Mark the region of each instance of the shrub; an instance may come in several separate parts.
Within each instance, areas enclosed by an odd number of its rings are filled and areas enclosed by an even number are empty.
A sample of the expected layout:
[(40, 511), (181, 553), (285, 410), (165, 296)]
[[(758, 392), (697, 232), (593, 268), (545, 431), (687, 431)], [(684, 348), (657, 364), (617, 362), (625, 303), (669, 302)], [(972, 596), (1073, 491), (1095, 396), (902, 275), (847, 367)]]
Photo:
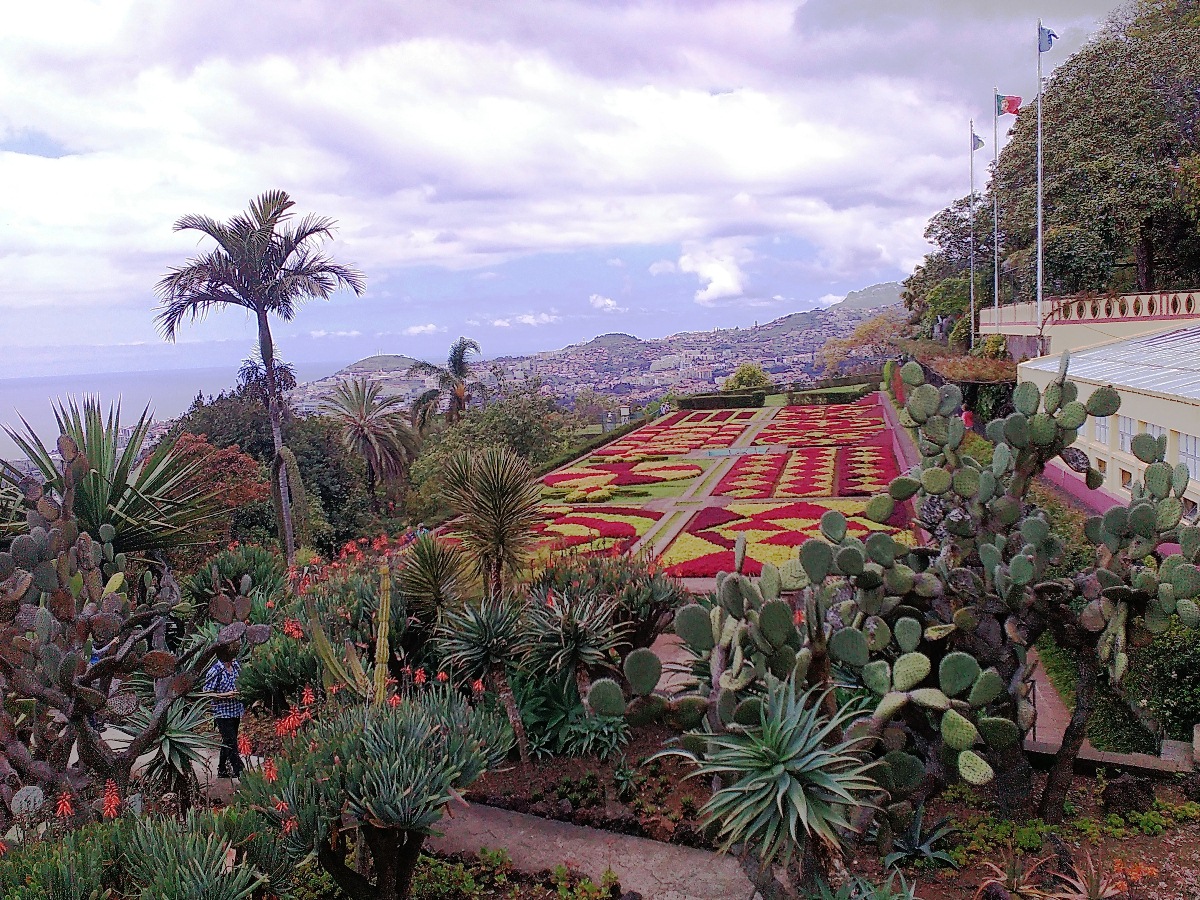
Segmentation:
[[(505, 718), (489, 710), (471, 706), (449, 689), (435, 688), (411, 695), (403, 703), (353, 707), (319, 721), (287, 741), (274, 765), (247, 775), (242, 787), (257, 807), (268, 811), (282, 846), (296, 862), (313, 856), (350, 897), (402, 900), (408, 896), (421, 848), (454, 796), (504, 760), (514, 740)], [(347, 831), (366, 848), (374, 874), (374, 884), (346, 865)]]
[(293, 698), (306, 686), (319, 684), (321, 680), (321, 667), (316, 653), (306, 641), (294, 638), (282, 633), (276, 633), (261, 647), (243, 661), (238, 685), (244, 703), (261, 703), (274, 712), (281, 712), (287, 705), (289, 698)]
[(621, 648), (624, 652), (641, 647), (649, 647), (668, 626), (675, 610), (686, 601), (688, 594), (678, 580), (665, 574), (650, 557), (611, 557), (592, 555), (562, 555), (553, 559), (534, 581), (534, 589), (541, 593), (550, 590), (560, 594), (568, 590), (594, 594), (616, 602), (614, 621), (628, 629), (625, 642)]
[(1148, 646), (1134, 651), (1132, 658), (1130, 696), (1144, 697), (1169, 739), (1191, 742), (1193, 725), (1200, 721), (1200, 644), (1196, 641), (1194, 633), (1177, 624), (1173, 624), (1164, 633), (1157, 635)]

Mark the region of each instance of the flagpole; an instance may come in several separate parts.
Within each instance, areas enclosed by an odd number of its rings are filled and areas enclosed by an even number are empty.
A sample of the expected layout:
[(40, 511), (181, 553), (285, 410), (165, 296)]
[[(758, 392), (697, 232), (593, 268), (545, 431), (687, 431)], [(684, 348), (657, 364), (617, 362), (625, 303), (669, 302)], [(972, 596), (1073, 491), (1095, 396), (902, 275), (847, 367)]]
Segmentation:
[(1043, 90), (1042, 77), (1041, 46), (1042, 24), (1039, 17), (1038, 24), (1037, 61), (1037, 144), (1036, 160), (1037, 176), (1037, 252), (1036, 303), (1037, 327), (1041, 328), (1043, 311), (1043, 161), (1042, 134), (1042, 96)]
[(995, 325), (999, 323), (999, 250), (998, 227), (998, 102), (998, 88), (994, 88), (993, 106), (994, 156), (994, 164), (992, 176), (994, 235), (993, 239), (994, 259), (994, 311)]
[(976, 146), (976, 140), (972, 119), (969, 124), (970, 190), (969, 210), (970, 258), (970, 284), (969, 288), (970, 310), (970, 348), (974, 350), (975, 342), (975, 267), (976, 247), (974, 227), (975, 192), (974, 169), (973, 163)]

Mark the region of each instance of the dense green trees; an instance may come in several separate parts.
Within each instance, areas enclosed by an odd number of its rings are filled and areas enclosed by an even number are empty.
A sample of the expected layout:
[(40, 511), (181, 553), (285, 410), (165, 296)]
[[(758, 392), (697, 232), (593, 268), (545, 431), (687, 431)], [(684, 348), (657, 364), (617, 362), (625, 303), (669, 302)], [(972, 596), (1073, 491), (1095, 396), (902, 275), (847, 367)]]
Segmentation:
[(772, 384), (770, 377), (759, 364), (746, 362), (741, 364), (733, 374), (725, 380), (722, 386), (722, 390), (729, 391), (768, 387)]
[[(1194, 288), (1200, 280), (1200, 202), (1200, 67), (1194, 50), (1200, 42), (1200, 4), (1195, 0), (1163, 3), (1139, 0), (1116, 15), (1094, 39), (1055, 69), (1045, 88), (1043, 107), (1045, 291), (1051, 295), (1084, 291)], [(1002, 298), (1031, 299), (1036, 293), (1036, 107), (1031, 101), (1019, 115), (988, 193), (982, 194), (975, 216), (977, 303), (990, 302), (992, 279), (992, 189), (1000, 203)], [(943, 285), (944, 279), (961, 277), (967, 270), (970, 250), (969, 201), (962, 197), (933, 218), (925, 235), (935, 247), (904, 285), (908, 306), (931, 317), (933, 300), (962, 293)]]

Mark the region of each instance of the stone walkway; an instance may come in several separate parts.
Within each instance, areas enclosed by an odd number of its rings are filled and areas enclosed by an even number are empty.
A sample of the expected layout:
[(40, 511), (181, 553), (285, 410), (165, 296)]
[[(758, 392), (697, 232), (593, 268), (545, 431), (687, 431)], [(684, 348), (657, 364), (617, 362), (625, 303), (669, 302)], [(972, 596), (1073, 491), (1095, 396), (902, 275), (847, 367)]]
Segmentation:
[(444, 818), (438, 827), (445, 834), (428, 842), (429, 849), (442, 853), (476, 853), (483, 847), (506, 850), (515, 867), (528, 873), (551, 869), (564, 864), (598, 882), (608, 868), (616, 874), (624, 891), (635, 891), (648, 900), (749, 900), (757, 894), (734, 857), (548, 820), (473, 803), (466, 808), (455, 807), (452, 818)]

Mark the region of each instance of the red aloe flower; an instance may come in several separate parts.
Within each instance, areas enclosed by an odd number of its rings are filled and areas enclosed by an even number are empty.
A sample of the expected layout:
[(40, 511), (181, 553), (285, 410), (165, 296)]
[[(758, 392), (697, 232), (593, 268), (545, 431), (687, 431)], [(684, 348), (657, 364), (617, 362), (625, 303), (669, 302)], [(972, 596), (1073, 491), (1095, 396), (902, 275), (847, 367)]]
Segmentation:
[(253, 748), (251, 742), (245, 734), (239, 735), (237, 748), (240, 756), (251, 756)]
[(437, 673), (436, 680), (440, 683), (446, 683), (449, 679), (448, 674), (444, 671), (440, 671)]
[(302, 705), (306, 706), (310, 706), (314, 704), (316, 699), (314, 689), (310, 686), (305, 686), (302, 692), (301, 701)]
[(427, 677), (424, 668), (418, 668), (414, 675), (414, 682), (418, 685), (426, 684)]
[(262, 769), (264, 778), (268, 783), (275, 783), (278, 779), (278, 773), (276, 765), (273, 759), (267, 759), (264, 764)]
[(103, 800), (102, 817), (105, 819), (114, 819), (119, 815), (121, 806), (121, 800), (116, 782), (109, 778), (106, 782)]
[(73, 799), (70, 791), (64, 789), (58, 796), (56, 804), (56, 817), (64, 819), (69, 818), (74, 815)]
[(476, 679), (472, 684), (472, 691), (476, 694), (480, 694), (484, 692), (484, 684), (482, 679)]
[(389, 706), (394, 709), (402, 702), (398, 694), (393, 694), (389, 696), (387, 701)]

